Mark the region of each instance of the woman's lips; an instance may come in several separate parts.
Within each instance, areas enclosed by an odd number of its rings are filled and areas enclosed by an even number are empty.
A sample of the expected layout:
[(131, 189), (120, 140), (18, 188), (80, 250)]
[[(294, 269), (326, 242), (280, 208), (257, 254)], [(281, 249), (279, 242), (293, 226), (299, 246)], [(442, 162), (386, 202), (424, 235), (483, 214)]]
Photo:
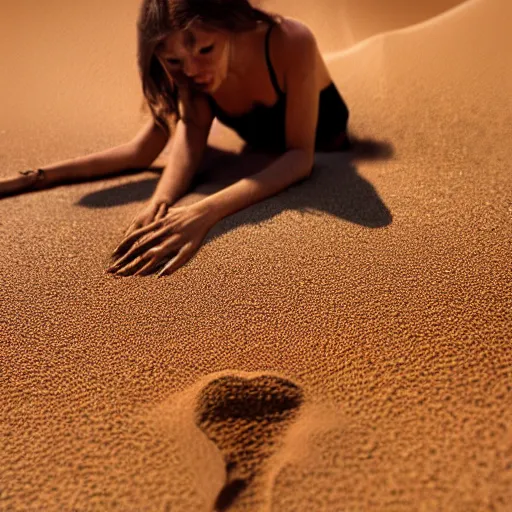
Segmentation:
[(212, 77), (210, 77), (206, 79), (205, 78), (199, 79), (194, 80), (194, 82), (198, 85), (207, 85), (212, 81)]

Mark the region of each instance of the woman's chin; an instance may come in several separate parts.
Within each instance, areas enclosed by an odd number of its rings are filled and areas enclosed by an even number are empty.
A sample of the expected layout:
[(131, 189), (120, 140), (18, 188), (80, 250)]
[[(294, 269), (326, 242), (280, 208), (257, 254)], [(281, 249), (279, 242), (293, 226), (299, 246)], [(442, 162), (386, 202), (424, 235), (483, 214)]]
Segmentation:
[(219, 83), (217, 79), (216, 78), (212, 78), (212, 80), (207, 84), (205, 88), (206, 92), (211, 93), (217, 90), (219, 86)]
[(215, 80), (212, 79), (212, 80), (206, 83), (194, 83), (194, 87), (199, 90), (203, 92), (212, 92), (212, 90), (215, 86), (216, 85)]

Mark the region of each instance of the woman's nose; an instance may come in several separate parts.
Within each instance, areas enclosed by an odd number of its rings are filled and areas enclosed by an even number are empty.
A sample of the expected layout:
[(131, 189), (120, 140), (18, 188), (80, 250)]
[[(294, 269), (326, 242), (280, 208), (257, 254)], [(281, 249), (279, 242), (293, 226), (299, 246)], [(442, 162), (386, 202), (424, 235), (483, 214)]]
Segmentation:
[(183, 64), (183, 71), (188, 77), (192, 78), (197, 75), (198, 69), (197, 65), (194, 61), (193, 59), (186, 59)]

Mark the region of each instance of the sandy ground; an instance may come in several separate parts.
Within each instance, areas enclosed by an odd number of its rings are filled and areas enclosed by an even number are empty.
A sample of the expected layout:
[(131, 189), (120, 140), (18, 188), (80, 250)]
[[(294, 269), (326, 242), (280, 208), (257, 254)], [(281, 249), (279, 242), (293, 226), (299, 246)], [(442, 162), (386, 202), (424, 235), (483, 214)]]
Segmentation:
[[(157, 185), (154, 171), (11, 197), (0, 201), (0, 324), (1, 338), (0, 509), (7, 511), (117, 510), (122, 511), (340, 511), (344, 510), (429, 511), (506, 511), (512, 502), (512, 285), (511, 276), (512, 4), (509, 0), (300, 2), (273, 0), (268, 7), (311, 23), (334, 77), (351, 110), (350, 129), (359, 141), (353, 154), (319, 155), (312, 178), (222, 221), (210, 233), (198, 255), (170, 278), (114, 278), (104, 270), (127, 225)], [(0, 177), (122, 143), (135, 134), (143, 121), (134, 55), (137, 1), (98, 0), (82, 2), (24, 0), (3, 5), (0, 26)], [(220, 148), (237, 150), (237, 139), (217, 126), (210, 141)], [(211, 182), (184, 200), (193, 201), (227, 181), (212, 171)], [(259, 162), (241, 161), (230, 168), (244, 171)], [(228, 176), (232, 158), (219, 165)]]

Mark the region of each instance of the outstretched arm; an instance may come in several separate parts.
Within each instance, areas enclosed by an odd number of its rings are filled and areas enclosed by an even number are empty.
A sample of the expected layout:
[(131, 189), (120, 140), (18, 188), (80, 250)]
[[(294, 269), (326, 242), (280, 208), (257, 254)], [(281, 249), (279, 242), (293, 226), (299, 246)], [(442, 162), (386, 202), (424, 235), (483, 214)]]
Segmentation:
[(123, 170), (149, 167), (166, 145), (168, 138), (162, 130), (151, 119), (131, 141), (103, 151), (59, 162), (42, 167), (43, 173), (21, 173), (14, 177), (0, 180), (0, 195), (14, 194), (30, 190), (45, 188), (61, 183), (91, 179), (115, 174)]

